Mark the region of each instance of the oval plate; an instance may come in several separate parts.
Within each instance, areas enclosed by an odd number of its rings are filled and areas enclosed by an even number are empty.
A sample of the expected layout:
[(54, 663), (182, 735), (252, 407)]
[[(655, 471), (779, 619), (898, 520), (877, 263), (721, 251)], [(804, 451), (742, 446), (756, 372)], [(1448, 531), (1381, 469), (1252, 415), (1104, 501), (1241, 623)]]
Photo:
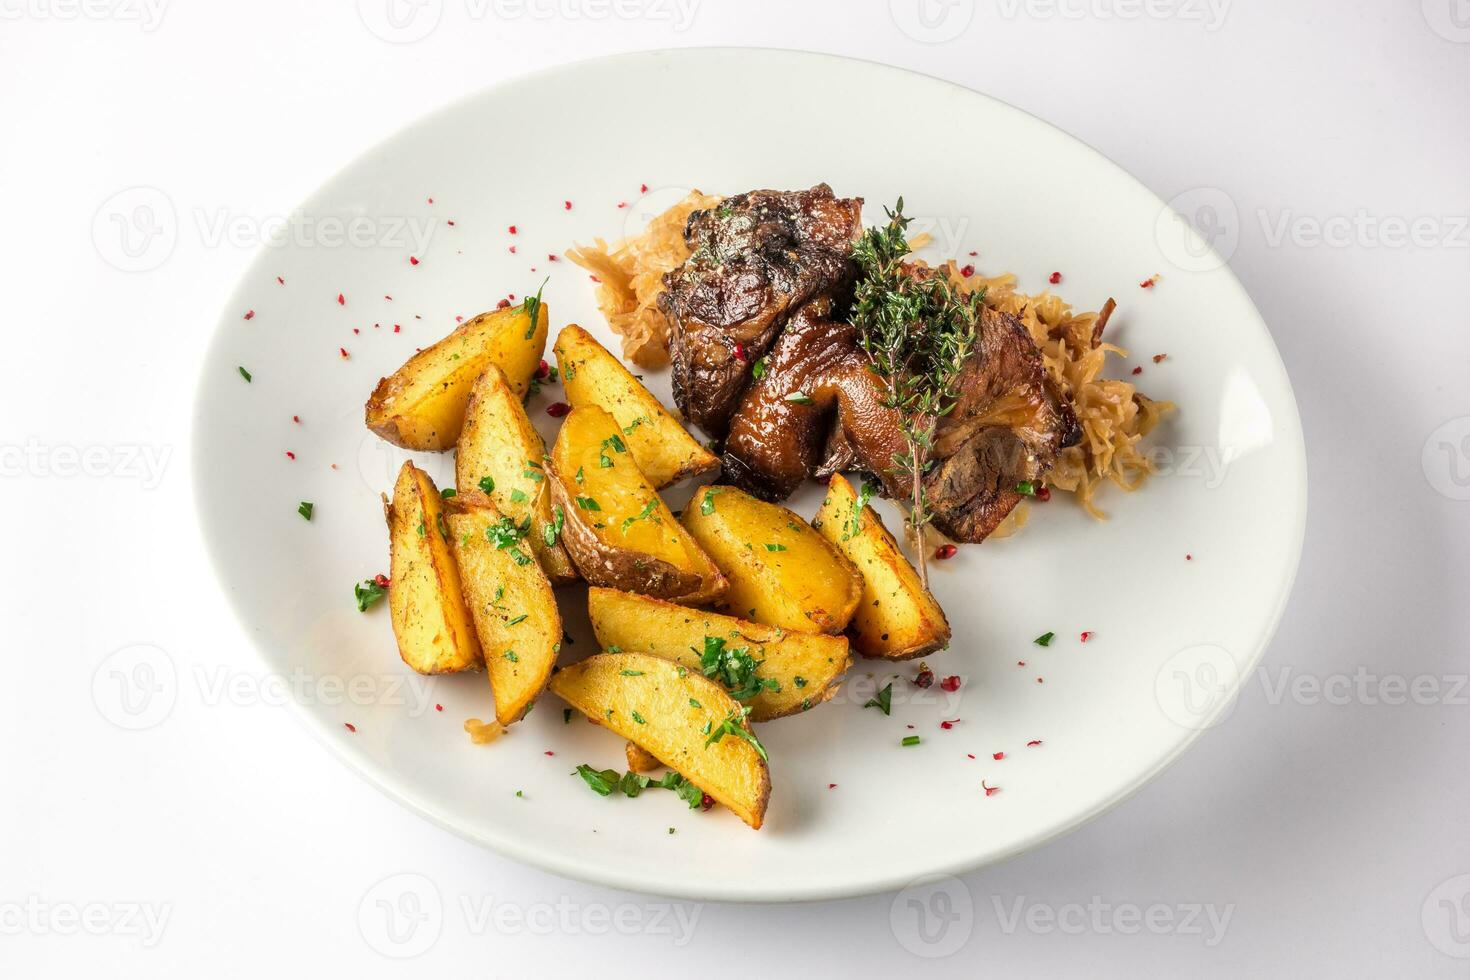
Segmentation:
[[(1089, 147), (1017, 109), (945, 82), (869, 63), (773, 50), (689, 50), (618, 57), (555, 69), (477, 94), (398, 133), (329, 181), (260, 255), (224, 312), (200, 379), (193, 450), (199, 517), (223, 588), (270, 669), (288, 677), (305, 718), (344, 760), (392, 796), (460, 835), (556, 873), (620, 887), (697, 899), (784, 901), (860, 895), (993, 862), (1047, 842), (1128, 797), (1227, 713), (1281, 617), (1300, 554), (1306, 501), (1304, 448), (1290, 384), (1265, 326), (1232, 273), (1156, 196)], [(1142, 391), (1182, 407), (1152, 438), (1165, 472), (1140, 493), (1102, 492), (1111, 521), (1097, 523), (1059, 492), (1017, 537), (967, 548), (934, 569), (935, 590), (955, 627), (952, 649), (928, 659), (937, 675), (962, 678), (958, 691), (913, 686), (914, 667), (859, 662), (833, 703), (760, 729), (772, 759), (773, 792), (764, 830), (753, 833), (724, 811), (691, 812), (670, 793), (600, 799), (571, 773), (577, 763), (623, 768), (621, 741), (564, 713), (552, 695), (506, 738), (473, 746), (460, 725), (491, 714), (484, 675), (420, 679), (398, 660), (385, 603), (360, 615), (351, 586), (388, 567), (380, 498), (405, 455), (364, 430), (361, 406), (379, 377), (508, 293), (533, 293), (544, 277), (553, 330), (578, 321), (616, 350), (584, 272), (557, 256), (572, 243), (631, 232), (693, 187), (717, 193), (821, 183), (866, 199), (868, 224), (897, 196), (938, 243), (926, 256), (969, 256), (984, 272), (1016, 271), (1025, 291), (1040, 292), (1053, 269), (1066, 273), (1059, 292), (1081, 310), (1120, 299), (1108, 337), (1135, 354), (1110, 366), (1116, 377), (1143, 363)], [(929, 140), (898, 155), (863, 137), (895, 117)], [(574, 659), (593, 649), (581, 592), (562, 593)], [(415, 455), (443, 487), (452, 484), (452, 456)], [(862, 705), (894, 677), (891, 717)], [(554, 385), (531, 401), (537, 424), (554, 433), (543, 407), (561, 394)], [(810, 517), (820, 498), (813, 485), (790, 505)], [(646, 380), (670, 404), (667, 371)], [(310, 523), (297, 514), (301, 500), (316, 505)]]

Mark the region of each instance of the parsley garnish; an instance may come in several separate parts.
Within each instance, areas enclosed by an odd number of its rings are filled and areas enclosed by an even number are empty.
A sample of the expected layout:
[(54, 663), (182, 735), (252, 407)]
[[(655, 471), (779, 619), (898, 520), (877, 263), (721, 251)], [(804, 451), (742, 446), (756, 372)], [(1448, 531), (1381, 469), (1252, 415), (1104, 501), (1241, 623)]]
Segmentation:
[(595, 499), (588, 497), (577, 496), (575, 500), (579, 508), (590, 511), (601, 511), (600, 505)]
[(508, 649), (503, 653), (503, 658), (514, 663), (519, 663), (519, 657), (513, 649)]
[(354, 586), (354, 597), (359, 612), (364, 612), (387, 595), (387, 590), (375, 581), (370, 579)]
[(237, 367), (237, 369), (242, 378), (248, 382), (246, 383), (252, 383), (253, 379), (251, 373), (242, 366)]
[(713, 497), (722, 491), (722, 488), (716, 487), (712, 487), (705, 490), (700, 506), (700, 513), (705, 516), (712, 514), (715, 509)]
[(791, 403), (806, 405), (810, 405), (814, 404), (814, 400), (809, 396), (801, 392), (795, 392), (785, 396), (784, 400)]
[(634, 721), (639, 724), (646, 724), (645, 720), (637, 710), (632, 710), (631, 715)]
[(529, 499), (527, 494), (519, 488), (516, 488), (511, 491), (510, 498), (513, 503), (526, 503)]
[(873, 707), (879, 708), (885, 716), (891, 715), (891, 709), (892, 681), (878, 692), (876, 697), (871, 699), (863, 705), (864, 708)]
[(749, 707), (734, 709), (709, 735), (705, 744), (706, 748), (720, 741), (727, 734), (741, 738), (751, 745), (764, 761), (769, 761), (767, 752), (753, 733), (745, 727), (744, 718), (751, 711)]
[(762, 378), (766, 372), (767, 366), (767, 358), (763, 356), (753, 363), (751, 368), (752, 378), (757, 379)]
[(543, 539), (548, 547), (554, 547), (564, 527), (564, 511), (560, 504), (553, 507), (554, 521), (543, 526)]
[(527, 296), (522, 304), (523, 310), (529, 318), (530, 324), (524, 336), (526, 340), (532, 338), (536, 329), (542, 304), (541, 296), (549, 277), (543, 281), (535, 297)]
[(513, 547), (527, 532), (529, 528), (529, 517), (518, 526), (510, 517), (502, 517), (499, 521), (486, 528), (486, 538), (500, 550)]
[(716, 679), (729, 690), (730, 696), (736, 700), (745, 700), (753, 697), (765, 690), (779, 691), (779, 682), (772, 678), (757, 678), (756, 671), (765, 661), (757, 661), (750, 654), (748, 647), (730, 648), (722, 637), (706, 636), (704, 640), (704, 649), (701, 655), (701, 668), (705, 676)]
[(783, 544), (777, 543), (765, 543), (765, 549), (769, 552), (779, 552), (786, 551), (787, 547)]
[(1051, 643), (1055, 636), (1054, 632), (1049, 631), (1036, 638), (1033, 642), (1037, 645), (1044, 647), (1048, 647)]
[(658, 504), (658, 498), (656, 497), (649, 501), (639, 513), (635, 515), (624, 519), (621, 525), (621, 530), (623, 534), (627, 533), (632, 524), (649, 517), (656, 511)]
[(302, 501), (299, 505), (298, 512), (305, 520), (310, 521), (312, 518), (314, 507), (314, 503), (307, 501)]
[(528, 614), (521, 614), (506, 622), (506, 626), (509, 627), (515, 626), (524, 621), (528, 618)]
[(495, 486), (495, 480), (490, 476), (483, 476), (478, 482), (479, 489), (487, 494), (493, 493)]
[(624, 669), (620, 671), (620, 676), (643, 676), (645, 672), (637, 670)]
[(651, 424), (651, 420), (644, 416), (639, 416), (632, 421), (629, 425), (625, 426), (622, 430), (625, 435), (629, 435), (642, 424), (647, 423)]
[(457, 490), (452, 487), (447, 487), (440, 490), (441, 498), (445, 499), (454, 498), (457, 494)]
[(1037, 493), (1037, 484), (1033, 481), (1021, 481), (1016, 484), (1015, 489), (1015, 493), (1024, 496), (1031, 497), (1035, 497)]
[(861, 532), (862, 526), (862, 515), (870, 500), (879, 488), (874, 482), (865, 479), (860, 487), (859, 492), (853, 506), (851, 515), (844, 530), (843, 541), (848, 540)]
[(907, 747), (918, 745), (921, 743), (921, 737), (917, 735), (910, 735), (904, 737), (901, 742), (902, 746)]

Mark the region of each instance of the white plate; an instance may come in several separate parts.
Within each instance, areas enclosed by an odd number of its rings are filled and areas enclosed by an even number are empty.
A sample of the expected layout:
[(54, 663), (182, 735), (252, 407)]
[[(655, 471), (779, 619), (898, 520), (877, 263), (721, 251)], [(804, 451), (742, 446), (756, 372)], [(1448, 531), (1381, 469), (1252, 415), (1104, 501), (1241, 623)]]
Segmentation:
[[(1305, 516), (1305, 463), (1299, 421), (1288, 379), (1265, 327), (1234, 276), (1151, 192), (1084, 144), (1014, 108), (940, 81), (871, 64), (785, 51), (693, 50), (619, 57), (551, 70), (475, 95), (395, 135), (326, 183), (282, 244), (265, 248), (224, 311), (199, 387), (195, 452), (199, 516), (222, 584), (269, 667), (295, 680), (304, 717), (341, 757), (392, 796), (461, 835), (563, 875), (667, 895), (728, 900), (814, 900), (896, 888), (926, 874), (961, 871), (1016, 854), (1070, 830), (1136, 791), (1225, 713), (1277, 624), (1297, 566)], [(352, 584), (388, 567), (379, 499), (404, 455), (365, 431), (361, 406), (379, 376), (505, 294), (533, 291), (545, 275), (553, 328), (579, 321), (612, 346), (584, 272), (546, 255), (597, 236), (618, 237), (695, 186), (713, 193), (820, 183), (867, 199), (870, 224), (899, 194), (953, 255), (977, 250), (982, 271), (1015, 270), (1031, 292), (1059, 269), (1065, 298), (1092, 310), (1111, 294), (1122, 304), (1108, 336), (1133, 351), (1143, 390), (1182, 409), (1154, 438), (1171, 470), (1139, 494), (1103, 493), (1112, 521), (1097, 524), (1059, 493), (1017, 538), (967, 548), (935, 569), (936, 592), (954, 624), (953, 649), (928, 659), (937, 674), (964, 678), (954, 695), (911, 686), (912, 668), (860, 662), (833, 704), (760, 728), (772, 759), (773, 792), (764, 830), (752, 832), (724, 811), (691, 812), (669, 793), (603, 800), (570, 773), (577, 763), (621, 767), (622, 741), (591, 724), (563, 724), (562, 704), (550, 694), (513, 734), (486, 748), (470, 744), (460, 725), (491, 710), (483, 675), (419, 679), (398, 661), (385, 604), (362, 616), (352, 605)], [(574, 658), (592, 649), (581, 591), (564, 592)], [(897, 672), (891, 718), (861, 706), (888, 674)], [(452, 482), (451, 457), (417, 454), (442, 486)], [(533, 402), (533, 416), (551, 433), (543, 407), (561, 393), (556, 387)], [(332, 221), (353, 219), (358, 244), (343, 244)], [(899, 122), (908, 134), (899, 153), (880, 131)], [(809, 487), (791, 506), (810, 516), (819, 496)], [(667, 372), (647, 380), (668, 403)], [(296, 514), (301, 500), (316, 504), (310, 524)], [(1047, 630), (1057, 634), (1049, 649), (1031, 643)]]

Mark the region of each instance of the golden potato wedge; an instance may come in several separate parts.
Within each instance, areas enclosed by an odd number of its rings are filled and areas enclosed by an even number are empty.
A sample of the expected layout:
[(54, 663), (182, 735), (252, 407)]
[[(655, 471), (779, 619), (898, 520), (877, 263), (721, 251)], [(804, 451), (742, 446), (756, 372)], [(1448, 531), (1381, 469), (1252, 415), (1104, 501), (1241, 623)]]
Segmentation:
[(898, 660), (914, 659), (947, 646), (952, 632), (941, 607), (923, 586), (918, 575), (877, 513), (856, 495), (848, 481), (839, 474), (830, 479), (827, 495), (813, 525), (854, 563), (863, 577), (862, 597), (848, 631), (855, 649), (865, 657)]
[(637, 773), (646, 773), (662, 767), (658, 759), (632, 741), (628, 741), (625, 745), (625, 752), (628, 770)]
[(690, 477), (719, 468), (719, 459), (701, 445), (620, 361), (580, 326), (573, 324), (562, 328), (553, 347), (568, 401), (573, 407), (596, 405), (613, 415), (640, 470), (655, 487), (661, 489)]
[(770, 792), (769, 768), (765, 752), (751, 732), (742, 707), (728, 697), (719, 686), (698, 673), (661, 658), (638, 654), (602, 653), (564, 668), (552, 677), (551, 690), (586, 716), (640, 747), (732, 811), (755, 830), (761, 827)]
[(488, 493), (498, 511), (518, 523), (531, 518), (530, 544), (545, 573), (554, 585), (576, 580), (577, 573), (559, 540), (564, 519), (557, 518), (544, 468), (545, 443), (526, 414), (520, 397), (513, 389), (498, 366), (489, 363), (472, 387), (456, 452), (456, 484), (461, 494), (476, 489)]
[(684, 530), (637, 467), (613, 416), (593, 404), (575, 408), (565, 419), (547, 465), (555, 505), (561, 506), (565, 519), (562, 542), (583, 577), (591, 584), (644, 593), (686, 604), (698, 604), (720, 596), (728, 586), (722, 573)]
[(441, 451), (453, 448), (459, 437), (473, 384), (490, 362), (501, 368), (512, 391), (518, 396), (525, 393), (542, 357), (548, 331), (548, 311), (537, 295), (516, 306), (481, 314), (457, 327), (451, 334), (413, 356), (391, 375), (381, 379), (365, 406), (366, 427), (389, 442), (407, 449)]
[(861, 595), (862, 580), (853, 564), (802, 519), (785, 507), (761, 501), (732, 486), (702, 487), (683, 511), (682, 523), (729, 580), (729, 589), (715, 608), (764, 624), (806, 632), (840, 633), (850, 620)]
[(504, 726), (520, 719), (548, 683), (563, 637), (562, 624), (550, 582), (533, 557), (516, 522), (496, 509), (488, 495), (467, 491), (450, 499), (445, 505), (450, 541), (460, 572), (461, 583), (490, 680), (497, 722)]
[(391, 584), (389, 588), (390, 616), (401, 657), (407, 665), (422, 674), (450, 673), (477, 668), (482, 662), (481, 651), (469, 611), (465, 603), (461, 579), (450, 542), (450, 533), (444, 517), (440, 494), (428, 474), (406, 461), (400, 470), (387, 514), (390, 532)]
[(846, 637), (797, 632), (688, 608), (644, 596), (595, 587), (589, 590), (589, 617), (598, 641), (604, 650), (648, 654), (670, 660), (716, 680), (736, 697), (735, 686), (748, 691), (762, 681), (754, 696), (740, 699), (751, 706), (751, 721), (765, 721), (804, 711), (832, 697), (851, 662)]

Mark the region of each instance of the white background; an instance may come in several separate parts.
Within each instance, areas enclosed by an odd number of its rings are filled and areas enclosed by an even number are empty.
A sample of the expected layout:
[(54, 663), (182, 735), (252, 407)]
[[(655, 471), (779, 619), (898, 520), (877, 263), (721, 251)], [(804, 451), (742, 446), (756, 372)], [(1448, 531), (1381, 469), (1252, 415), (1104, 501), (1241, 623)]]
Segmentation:
[[(1466, 600), (1470, 590), (1470, 339), (1463, 290), (1470, 267), (1470, 4), (1456, 0), (1328, 0), (1073, 0), (932, 0), (926, 28), (909, 1), (633, 0), (599, 18), (573, 0), (484, 5), (444, 0), (438, 26), (417, 43), (388, 43), (372, 32), (385, 0), (345, 3), (97, 2), (81, 12), (63, 0), (0, 0), (0, 432), (6, 678), (0, 689), (0, 975), (27, 976), (465, 975), (478, 976), (806, 975), (1465, 976), (1470, 948), (1470, 703)], [(1232, 717), (1127, 804), (1050, 847), (947, 885), (944, 891), (789, 907), (680, 906), (555, 878), (470, 846), (411, 815), (337, 764), (283, 707), (209, 697), (195, 669), (253, 672), (259, 664), (208, 573), (193, 517), (187, 448), (198, 361), (250, 248), (213, 242), (187, 219), (170, 259), (149, 272), (125, 273), (107, 262), (93, 218), (115, 193), (140, 184), (162, 189), (180, 212), (260, 218), (285, 213), (340, 166), (395, 129), (462, 94), (539, 67), (622, 50), (720, 44), (805, 48), (881, 60), (957, 81), (1032, 111), (1101, 149), (1164, 197), (1214, 187), (1239, 209), (1232, 263), (1269, 322), (1298, 392), (1313, 482), (1305, 552), (1294, 598), (1275, 642)], [(171, 714), (143, 732), (118, 729), (93, 703), (93, 673), (114, 651), (139, 643), (160, 647), (179, 665), (180, 689)], [(409, 948), (387, 941), (375, 903), (409, 886), (442, 903)], [(69, 450), (115, 460), (100, 477), (64, 472)], [(162, 463), (155, 480), (118, 460), (136, 448)], [(922, 138), (895, 121), (895, 144), (922, 165)], [(1129, 916), (1159, 904), (1173, 923), (1152, 932)], [(1395, 230), (1421, 218), (1418, 244), (1394, 241)], [(668, 125), (651, 106), (628, 125)], [(93, 915), (91, 934), (66, 916)]]

